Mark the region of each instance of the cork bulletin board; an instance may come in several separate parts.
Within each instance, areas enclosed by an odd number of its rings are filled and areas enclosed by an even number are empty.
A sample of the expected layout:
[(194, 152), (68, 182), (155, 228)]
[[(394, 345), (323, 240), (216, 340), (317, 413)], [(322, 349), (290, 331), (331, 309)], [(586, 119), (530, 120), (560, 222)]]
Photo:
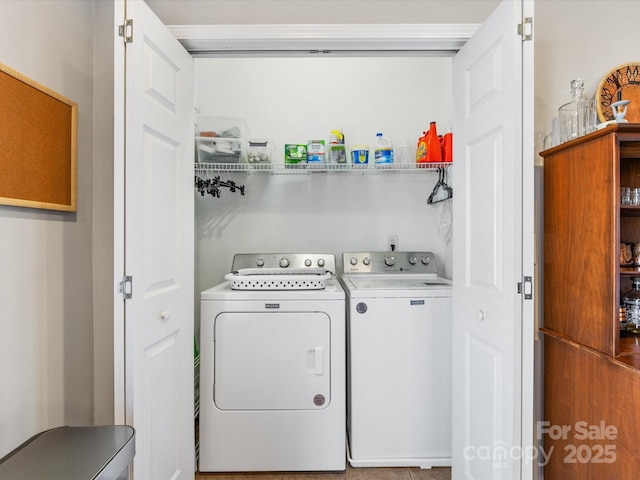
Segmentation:
[(77, 208), (77, 104), (0, 63), (0, 204), (16, 206), (76, 212)]

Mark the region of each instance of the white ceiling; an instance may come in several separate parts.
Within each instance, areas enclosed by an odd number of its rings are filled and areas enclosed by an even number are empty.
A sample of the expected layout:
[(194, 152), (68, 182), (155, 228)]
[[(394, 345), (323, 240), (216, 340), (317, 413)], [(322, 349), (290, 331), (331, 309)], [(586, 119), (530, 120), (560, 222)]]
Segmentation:
[(401, 24), (405, 23), (430, 24), (439, 24), (482, 23), (496, 7), (501, 0), (144, 0), (166, 25), (221, 25), (266, 24), (376, 24), (384, 23)]

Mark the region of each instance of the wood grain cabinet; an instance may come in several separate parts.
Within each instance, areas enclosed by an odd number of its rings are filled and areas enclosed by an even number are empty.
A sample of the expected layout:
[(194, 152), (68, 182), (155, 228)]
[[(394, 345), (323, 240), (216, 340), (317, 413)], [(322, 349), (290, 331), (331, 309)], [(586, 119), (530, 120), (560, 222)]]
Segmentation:
[(621, 124), (612, 126), (542, 152), (544, 159), (544, 317), (544, 422), (538, 426), (538, 433), (543, 434), (545, 453), (551, 452), (545, 471), (545, 480), (584, 479), (640, 479), (640, 337), (620, 337), (619, 311), (622, 297), (631, 287), (631, 276), (640, 276), (639, 267), (620, 268), (620, 242), (640, 242), (640, 206), (621, 206), (620, 187), (640, 187), (640, 124)]

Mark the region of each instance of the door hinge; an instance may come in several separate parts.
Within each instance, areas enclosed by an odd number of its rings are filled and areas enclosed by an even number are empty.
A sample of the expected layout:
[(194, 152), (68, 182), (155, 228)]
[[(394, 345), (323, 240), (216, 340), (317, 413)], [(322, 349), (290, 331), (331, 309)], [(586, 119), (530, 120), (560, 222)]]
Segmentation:
[(124, 25), (118, 25), (118, 35), (123, 37), (124, 43), (133, 43), (133, 19), (125, 19)]
[[(533, 297), (533, 285), (531, 276), (524, 276), (524, 282), (517, 282), (517, 294), (524, 294), (524, 299), (531, 300)], [(522, 287), (524, 283), (524, 288)]]
[(132, 276), (124, 276), (122, 281), (119, 283), (118, 290), (119, 293), (122, 293), (124, 299), (131, 299), (132, 297)]
[(521, 36), (523, 41), (528, 41), (532, 40), (533, 34), (533, 17), (524, 17), (522, 23), (518, 24), (518, 34)]

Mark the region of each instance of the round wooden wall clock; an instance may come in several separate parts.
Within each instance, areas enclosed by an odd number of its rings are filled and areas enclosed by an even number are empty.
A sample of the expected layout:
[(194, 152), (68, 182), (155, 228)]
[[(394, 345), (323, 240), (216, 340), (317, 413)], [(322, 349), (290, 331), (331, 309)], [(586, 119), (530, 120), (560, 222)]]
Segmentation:
[(640, 122), (640, 62), (638, 63), (627, 63), (619, 66), (611, 70), (601, 81), (596, 92), (596, 104), (599, 120), (603, 122), (614, 120), (613, 112), (610, 107), (611, 104), (619, 100), (631, 100), (625, 118), (628, 122), (635, 123)]

